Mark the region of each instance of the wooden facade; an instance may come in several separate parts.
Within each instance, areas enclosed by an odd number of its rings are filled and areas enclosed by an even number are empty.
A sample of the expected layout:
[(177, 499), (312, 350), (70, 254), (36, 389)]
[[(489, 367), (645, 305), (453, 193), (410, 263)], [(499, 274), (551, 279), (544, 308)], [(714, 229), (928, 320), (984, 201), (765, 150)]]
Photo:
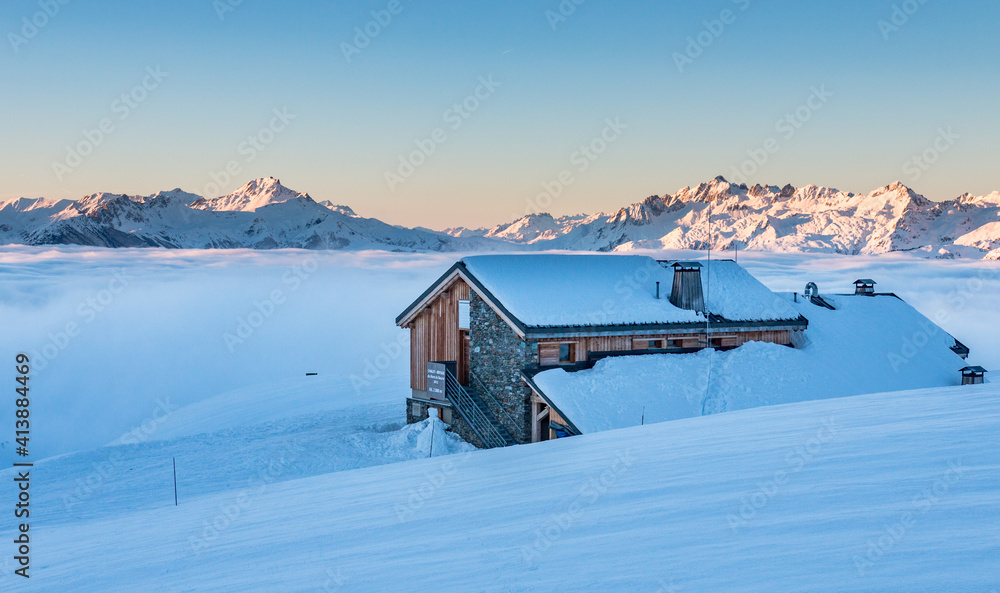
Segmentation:
[(411, 388), (416, 392), (425, 392), (427, 388), (426, 371), (428, 362), (437, 361), (456, 361), (459, 380), (464, 382), (468, 374), (468, 332), (459, 328), (459, 301), (469, 301), (471, 293), (469, 285), (460, 278), (456, 278), (427, 305), (406, 327), (411, 330), (410, 341), (410, 368)]

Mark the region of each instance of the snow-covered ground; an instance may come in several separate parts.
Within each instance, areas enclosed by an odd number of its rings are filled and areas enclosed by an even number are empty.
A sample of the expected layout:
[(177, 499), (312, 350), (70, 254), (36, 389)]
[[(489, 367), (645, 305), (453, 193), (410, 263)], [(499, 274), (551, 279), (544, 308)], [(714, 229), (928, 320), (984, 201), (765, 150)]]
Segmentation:
[[(1000, 430), (1000, 386), (987, 385), (831, 399), (733, 412), (498, 450), (475, 452), (286, 480), (282, 476), (297, 460), (293, 439), (261, 458), (257, 451), (240, 452), (235, 434), (225, 450), (216, 439), (187, 441), (182, 500), (175, 508), (169, 488), (169, 465), (138, 464), (151, 456), (144, 450), (127, 449), (122, 466), (137, 465), (120, 476), (119, 496), (100, 490), (105, 509), (91, 515), (47, 511), (34, 528), (34, 573), (30, 582), (7, 576), (4, 591), (211, 591), (216, 592), (289, 591), (648, 591), (837, 592), (990, 591), (1000, 585), (1000, 451), (993, 445)], [(73, 456), (40, 463), (38, 493), (72, 490), (76, 477), (93, 469), (87, 457)], [(219, 475), (201, 460), (229, 457), (229, 475)], [(5, 527), (0, 537), (8, 542), (13, 534)], [(6, 469), (0, 483), (12, 483)]]
[[(29, 584), (13, 577), (9, 554), (0, 559), (2, 591), (306, 591), (451, 590), (776, 591), (987, 591), (998, 586), (1000, 465), (994, 444), (1000, 410), (1000, 388), (994, 385), (838, 399), (729, 413), (498, 451), (475, 452), (436, 425), (403, 426), (408, 364), (407, 335), (392, 324), (395, 316), (460, 256), (374, 252), (105, 250), (85, 248), (4, 247), (0, 252), (0, 360), (12, 360), (18, 350), (32, 353), (33, 475), (33, 577)], [(867, 257), (741, 254), (740, 262), (773, 290), (799, 290), (812, 279), (824, 293), (845, 292), (856, 277), (873, 277), (972, 348), (972, 361), (1000, 371), (999, 324), (1000, 268), (989, 262), (936, 262), (903, 255)], [(0, 500), (12, 499), (10, 469), (0, 471)], [(173, 507), (171, 459), (177, 459), (180, 507)], [(697, 259), (701, 253), (655, 252), (660, 259)], [(0, 426), (12, 426), (12, 409), (0, 407)], [(0, 540), (11, 540), (10, 522), (2, 522)], [(11, 450), (0, 450), (5, 468)]]

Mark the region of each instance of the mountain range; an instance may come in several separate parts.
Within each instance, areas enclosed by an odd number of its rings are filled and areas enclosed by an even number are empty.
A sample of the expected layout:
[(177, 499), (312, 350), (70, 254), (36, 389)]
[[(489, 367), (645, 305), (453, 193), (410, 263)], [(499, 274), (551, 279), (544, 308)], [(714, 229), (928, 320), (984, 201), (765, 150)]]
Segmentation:
[(76, 200), (18, 199), (0, 203), (0, 244), (68, 244), (110, 247), (219, 248), (384, 249), (394, 251), (569, 250), (608, 251), (655, 249), (730, 249), (857, 254), (876, 254), (905, 251), (928, 257), (1000, 259), (1000, 191), (982, 197), (965, 194), (951, 201), (932, 202), (898, 181), (863, 195), (812, 185), (801, 187), (733, 184), (721, 177), (662, 196), (652, 196), (611, 213), (554, 217), (548, 213), (529, 214), (515, 221), (488, 228), (453, 228), (442, 231), (390, 225), (376, 219), (360, 217), (348, 206), (316, 201), (307, 194), (291, 190), (274, 178), (255, 179), (225, 197), (206, 198), (177, 189), (144, 196), (98, 193)]

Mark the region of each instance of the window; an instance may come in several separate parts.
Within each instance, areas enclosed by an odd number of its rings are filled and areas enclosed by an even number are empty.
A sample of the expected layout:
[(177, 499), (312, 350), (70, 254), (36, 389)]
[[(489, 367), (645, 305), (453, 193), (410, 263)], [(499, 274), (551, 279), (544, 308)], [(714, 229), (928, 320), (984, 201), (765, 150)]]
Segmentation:
[(564, 343), (559, 345), (559, 360), (560, 364), (570, 364), (576, 362), (576, 345), (571, 343)]
[(723, 339), (721, 338), (712, 338), (710, 342), (711, 346), (714, 347), (722, 347), (723, 343)]
[(661, 341), (659, 340), (649, 340), (647, 346), (648, 349), (660, 349), (661, 347)]
[(677, 348), (682, 347), (682, 340), (676, 339), (670, 339), (672, 340), (667, 340), (667, 347), (672, 348)]
[(466, 300), (460, 300), (458, 303), (458, 325), (460, 330), (466, 330), (470, 329), (471, 314), (470, 301)]

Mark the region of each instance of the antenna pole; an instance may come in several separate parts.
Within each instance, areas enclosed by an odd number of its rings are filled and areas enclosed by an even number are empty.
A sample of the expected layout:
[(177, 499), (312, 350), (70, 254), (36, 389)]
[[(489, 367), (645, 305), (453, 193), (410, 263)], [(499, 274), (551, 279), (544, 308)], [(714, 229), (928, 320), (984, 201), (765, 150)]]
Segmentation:
[(710, 324), (710, 313), (709, 308), (711, 289), (711, 266), (712, 244), (712, 211), (713, 205), (711, 200), (708, 201), (708, 231), (707, 254), (707, 263), (705, 283), (706, 285), (705, 297), (706, 339), (706, 349), (709, 349), (709, 355), (705, 396), (702, 412), (704, 416), (704, 406), (710, 397), (713, 355), (711, 351)]

